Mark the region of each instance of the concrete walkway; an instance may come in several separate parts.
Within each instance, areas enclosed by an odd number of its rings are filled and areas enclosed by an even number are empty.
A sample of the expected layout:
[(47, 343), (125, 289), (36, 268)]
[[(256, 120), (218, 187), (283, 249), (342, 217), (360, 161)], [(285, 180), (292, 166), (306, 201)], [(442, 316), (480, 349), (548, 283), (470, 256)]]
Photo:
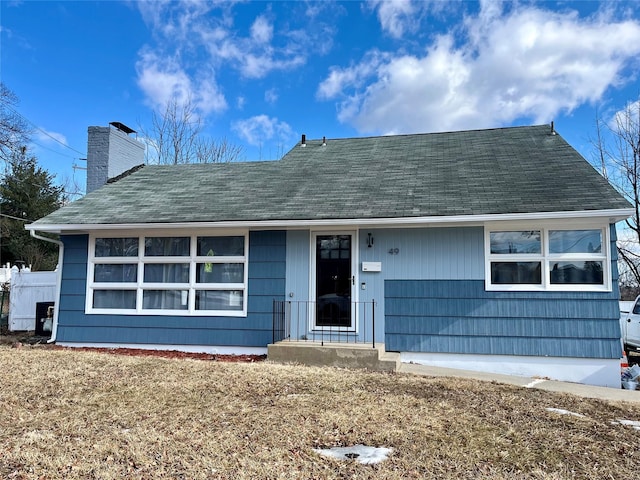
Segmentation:
[(391, 371), (426, 376), (452, 377), (473, 379), (483, 381), (494, 382), (563, 393), (567, 393), (587, 398), (615, 401), (623, 401), (640, 403), (640, 391), (633, 391), (574, 383), (533, 378), (456, 369), (400, 362), (400, 354), (393, 352), (386, 352), (383, 344), (376, 344), (374, 349), (371, 344), (341, 344), (329, 343), (321, 344), (307, 341), (297, 342), (285, 341), (268, 345), (268, 360), (280, 363), (295, 363), (318, 366), (331, 366), (345, 368), (362, 368), (374, 371)]
[(397, 371), (401, 373), (406, 373), (426, 376), (443, 377), (453, 377), (473, 379), (484, 381), (492, 381), (529, 388), (534, 388), (548, 391), (572, 394), (583, 397), (612, 401), (623, 401), (640, 403), (640, 391), (634, 391), (557, 381), (507, 375), (462, 370), (405, 363), (401, 363)]

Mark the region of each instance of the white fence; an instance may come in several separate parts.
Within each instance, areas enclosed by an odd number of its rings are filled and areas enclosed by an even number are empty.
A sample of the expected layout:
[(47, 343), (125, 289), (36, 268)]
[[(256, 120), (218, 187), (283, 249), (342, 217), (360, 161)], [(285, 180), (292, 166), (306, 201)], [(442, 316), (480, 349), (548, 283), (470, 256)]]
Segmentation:
[(12, 272), (10, 267), (8, 263), (6, 267), (0, 267), (0, 284), (9, 282), (11, 277)]
[(56, 291), (57, 272), (31, 272), (22, 270), (18, 272), (12, 272), (11, 279), (11, 285), (8, 327), (10, 331), (31, 331), (35, 330), (36, 324), (36, 303), (41, 302), (55, 302)]

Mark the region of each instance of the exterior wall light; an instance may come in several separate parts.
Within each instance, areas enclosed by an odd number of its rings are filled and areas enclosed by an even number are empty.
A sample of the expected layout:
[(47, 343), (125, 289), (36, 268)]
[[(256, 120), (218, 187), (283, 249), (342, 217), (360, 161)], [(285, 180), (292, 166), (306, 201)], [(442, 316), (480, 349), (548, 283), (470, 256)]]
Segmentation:
[(374, 239), (372, 235), (372, 233), (368, 233), (367, 236), (367, 244), (368, 248), (372, 248), (374, 244)]

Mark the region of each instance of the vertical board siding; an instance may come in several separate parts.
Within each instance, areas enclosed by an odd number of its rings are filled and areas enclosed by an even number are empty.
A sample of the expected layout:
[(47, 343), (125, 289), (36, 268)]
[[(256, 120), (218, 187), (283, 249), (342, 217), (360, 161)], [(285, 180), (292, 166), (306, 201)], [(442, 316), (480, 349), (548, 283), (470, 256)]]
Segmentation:
[(65, 246), (57, 339), (62, 342), (164, 344), (171, 345), (201, 345), (263, 347), (272, 341), (272, 307), (274, 299), (283, 299), (285, 294), (286, 248), (286, 233), (282, 231), (260, 231), (249, 233), (248, 292), (248, 317), (121, 315), (85, 315), (85, 304), (88, 249), (88, 235), (61, 236)]
[(297, 301), (305, 301), (310, 300), (309, 296), (310, 264), (310, 232), (301, 230), (287, 231), (286, 266), (286, 285), (287, 299)]
[[(484, 279), (484, 227), (437, 227), (439, 228), (360, 229), (360, 260), (381, 262), (385, 279)], [(367, 233), (371, 233), (374, 241), (373, 247), (367, 247)], [(395, 252), (397, 248), (397, 253), (389, 253), (390, 249)]]
[(387, 349), (391, 351), (568, 357), (587, 358), (620, 358), (620, 338), (617, 281), (612, 292), (489, 292), (484, 290), (484, 282), (479, 280), (387, 280), (385, 284), (385, 337)]

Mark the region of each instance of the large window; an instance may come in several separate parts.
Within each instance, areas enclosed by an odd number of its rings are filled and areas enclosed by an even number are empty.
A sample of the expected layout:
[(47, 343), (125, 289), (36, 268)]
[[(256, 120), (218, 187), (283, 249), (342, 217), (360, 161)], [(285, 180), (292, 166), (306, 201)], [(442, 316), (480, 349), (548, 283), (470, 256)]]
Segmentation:
[(533, 228), (516, 228), (502, 229), (487, 227), (485, 232), (487, 268), (486, 275), (487, 290), (611, 290), (607, 228), (580, 228), (574, 229), (555, 227)]
[(165, 236), (161, 235), (135, 236), (111, 236), (91, 237), (88, 273), (87, 313), (135, 313), (246, 316), (247, 294), (247, 255), (248, 246), (246, 234), (223, 235)]

